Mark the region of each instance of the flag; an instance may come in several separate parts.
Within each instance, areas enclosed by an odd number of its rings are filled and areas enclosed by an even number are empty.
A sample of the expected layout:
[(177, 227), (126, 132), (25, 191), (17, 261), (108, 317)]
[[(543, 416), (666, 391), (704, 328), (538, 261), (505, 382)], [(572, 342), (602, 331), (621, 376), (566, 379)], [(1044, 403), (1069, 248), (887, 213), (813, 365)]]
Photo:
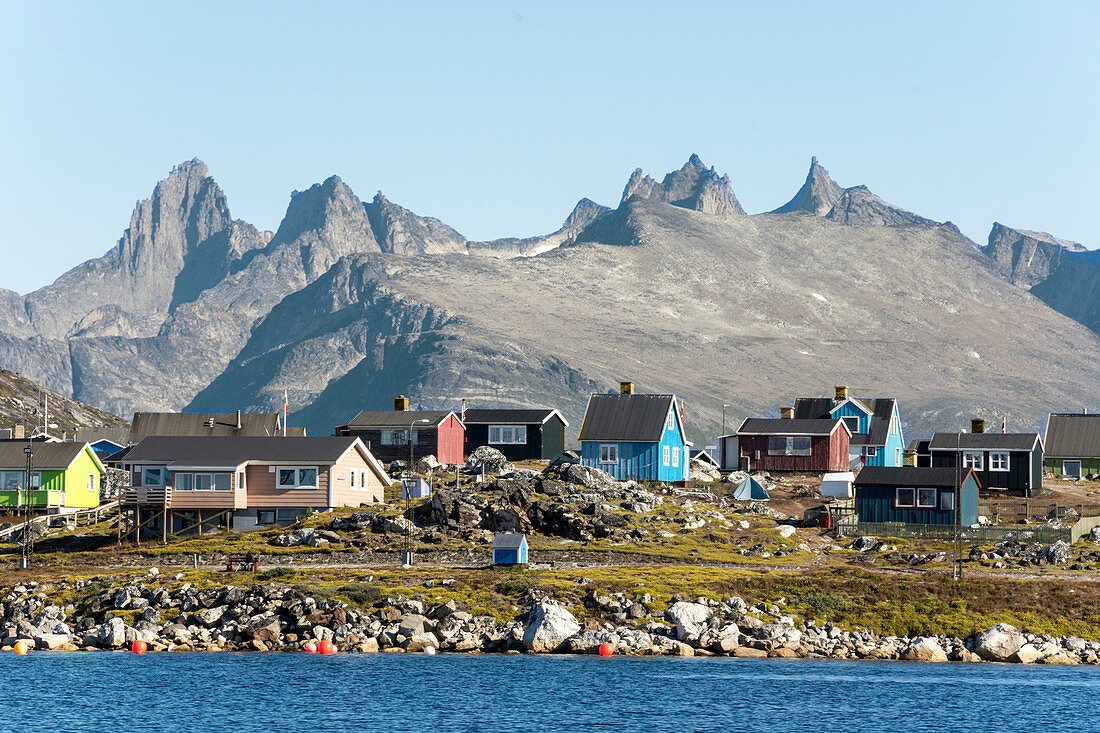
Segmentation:
[(1006, 434), (1007, 422), (1007, 415), (1005, 415), (1002, 422), (1001, 430), (1002, 434)]
[(287, 433), (288, 405), (289, 406), (287, 390), (284, 388), (284, 411), (283, 432), (283, 436), (286, 437)]

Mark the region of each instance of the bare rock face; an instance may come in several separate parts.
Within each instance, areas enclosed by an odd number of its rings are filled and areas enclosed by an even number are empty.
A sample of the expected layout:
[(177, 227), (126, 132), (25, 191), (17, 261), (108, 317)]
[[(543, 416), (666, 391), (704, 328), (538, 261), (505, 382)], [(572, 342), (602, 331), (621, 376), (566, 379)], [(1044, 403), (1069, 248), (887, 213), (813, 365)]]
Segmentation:
[(537, 602), (531, 609), (523, 636), (523, 642), (528, 651), (539, 653), (547, 653), (556, 651), (563, 646), (566, 641), (580, 631), (580, 625), (567, 609), (547, 602)]
[(813, 156), (807, 177), (803, 185), (791, 200), (770, 213), (806, 212), (818, 216), (824, 216), (828, 214), (843, 196), (843, 190), (830, 177), (827, 170), (819, 164), (817, 158)]
[(874, 194), (864, 185), (844, 189), (843, 194), (825, 218), (844, 224), (860, 226), (900, 226), (916, 224), (935, 226), (937, 222), (917, 215), (904, 209), (890, 204)]
[(707, 168), (697, 155), (693, 154), (681, 169), (667, 174), (660, 184), (642, 172), (640, 168), (633, 172), (624, 189), (622, 204), (633, 198), (650, 199), (705, 213), (724, 215), (744, 215), (744, 211), (733, 192), (728, 175), (719, 177), (713, 167)]
[(467, 253), (467, 241), (461, 234), (437, 219), (419, 216), (410, 211), (391, 202), (379, 191), (366, 209), (370, 224), (381, 251), (399, 254), (452, 253)]
[(1080, 244), (1056, 238), (1046, 233), (1011, 228), (995, 221), (992, 228), (984, 251), (993, 261), (997, 269), (1014, 283), (1026, 287), (1031, 287), (1047, 279), (1057, 268), (1063, 259), (1066, 252), (1080, 252), (1086, 249)]

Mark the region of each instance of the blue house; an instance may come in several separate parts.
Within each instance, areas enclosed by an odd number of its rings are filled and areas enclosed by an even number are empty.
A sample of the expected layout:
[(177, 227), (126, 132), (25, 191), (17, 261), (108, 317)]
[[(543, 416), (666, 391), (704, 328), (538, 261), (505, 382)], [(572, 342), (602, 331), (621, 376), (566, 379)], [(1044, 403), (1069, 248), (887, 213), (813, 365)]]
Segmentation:
[(528, 544), (524, 534), (516, 534), (502, 533), (495, 535), (492, 547), (493, 555), (493, 564), (497, 565), (506, 564), (512, 565), (528, 563)]
[(860, 522), (897, 522), (910, 524), (970, 526), (978, 522), (979, 483), (973, 469), (896, 467), (866, 467), (859, 471), (853, 484), (856, 510)]
[(619, 394), (591, 394), (580, 432), (582, 465), (604, 470), (619, 480), (646, 480), (668, 482), (684, 482), (690, 477), (690, 443), (686, 438), (678, 399), (672, 394), (635, 394), (633, 382), (622, 382)]
[(101, 459), (114, 454), (126, 447), (126, 445), (107, 438), (101, 438), (89, 444), (91, 447)]
[(850, 396), (847, 386), (836, 386), (834, 398), (800, 398), (796, 400), (793, 417), (797, 419), (841, 419), (852, 433), (849, 443), (849, 464), (854, 469), (862, 466), (903, 467), (903, 453), (906, 448), (896, 398), (859, 398)]

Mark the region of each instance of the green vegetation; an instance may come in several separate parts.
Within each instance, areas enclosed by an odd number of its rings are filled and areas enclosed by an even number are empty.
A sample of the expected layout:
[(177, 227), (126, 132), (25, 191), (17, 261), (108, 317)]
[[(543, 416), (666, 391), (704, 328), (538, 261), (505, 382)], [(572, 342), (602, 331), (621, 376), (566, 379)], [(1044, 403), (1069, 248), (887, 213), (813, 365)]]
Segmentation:
[(296, 575), (296, 571), (288, 567), (276, 567), (256, 574), (255, 579), (260, 582), (266, 582), (287, 579)]
[(342, 586), (339, 590), (339, 594), (353, 604), (361, 608), (366, 608), (374, 606), (380, 602), (382, 598), (382, 593), (376, 585), (366, 582), (355, 582)]

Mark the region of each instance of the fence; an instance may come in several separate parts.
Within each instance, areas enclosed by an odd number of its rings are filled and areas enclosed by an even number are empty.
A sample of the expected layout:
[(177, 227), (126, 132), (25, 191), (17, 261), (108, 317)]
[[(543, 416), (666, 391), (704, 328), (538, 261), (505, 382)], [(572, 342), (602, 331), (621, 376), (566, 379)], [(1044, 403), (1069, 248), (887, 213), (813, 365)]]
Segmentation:
[[(962, 541), (970, 543), (984, 543), (1014, 540), (1025, 543), (1036, 542), (1047, 544), (1060, 540), (1070, 543), (1074, 542), (1073, 527), (1055, 528), (1044, 525), (1030, 526), (986, 526), (957, 528)], [(930, 525), (895, 523), (882, 523), (842, 521), (837, 526), (838, 535), (844, 537), (854, 537), (866, 535), (892, 537), (902, 539), (913, 539), (953, 541), (956, 535), (956, 527), (952, 525)]]
[(1011, 524), (1025, 524), (1031, 522), (1041, 522), (1052, 519), (1076, 521), (1075, 518), (1100, 517), (1100, 504), (1060, 504), (1052, 502), (1037, 502), (1026, 498), (1012, 501), (989, 501), (979, 503), (979, 514), (988, 518), (994, 523)]

